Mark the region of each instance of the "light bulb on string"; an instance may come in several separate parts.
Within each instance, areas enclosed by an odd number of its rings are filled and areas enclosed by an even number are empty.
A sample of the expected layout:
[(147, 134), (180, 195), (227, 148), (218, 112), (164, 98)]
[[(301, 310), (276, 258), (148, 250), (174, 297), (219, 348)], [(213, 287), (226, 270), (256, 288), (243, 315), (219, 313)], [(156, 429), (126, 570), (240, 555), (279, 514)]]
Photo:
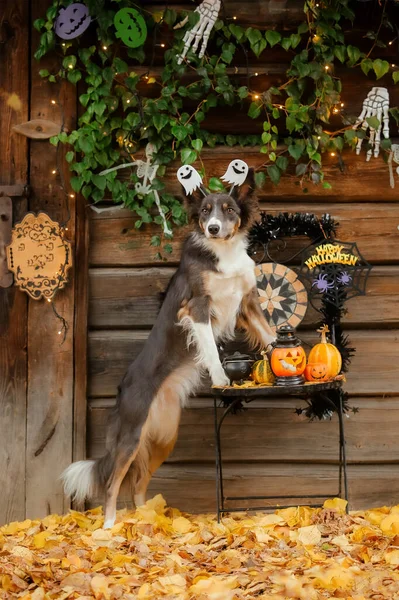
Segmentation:
[(104, 45), (102, 48), (104, 51), (108, 50), (108, 47)]
[(51, 101), (51, 104), (55, 105), (56, 103), (56, 102), (53, 98)]
[(57, 172), (56, 169), (54, 169), (51, 171), (54, 176)]
[(259, 99), (261, 97), (257, 94), (255, 94), (254, 97), (255, 100)]
[(330, 155), (332, 157), (333, 157), (337, 154), (335, 152), (331, 152)]
[(237, 20), (237, 16), (233, 16), (233, 20)]

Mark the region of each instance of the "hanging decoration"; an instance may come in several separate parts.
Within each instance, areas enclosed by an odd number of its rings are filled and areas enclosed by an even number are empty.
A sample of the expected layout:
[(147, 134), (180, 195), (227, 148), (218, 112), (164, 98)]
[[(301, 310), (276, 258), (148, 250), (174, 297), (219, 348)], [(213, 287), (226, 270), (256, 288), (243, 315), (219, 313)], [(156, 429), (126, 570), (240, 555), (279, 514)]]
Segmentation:
[[(387, 88), (381, 87), (373, 87), (367, 96), (363, 103), (363, 109), (356, 122), (353, 128), (357, 129), (360, 125), (362, 130), (370, 129), (369, 140), (370, 147), (366, 155), (366, 160), (369, 161), (372, 155), (379, 157), (381, 134), (382, 129), (384, 138), (388, 139), (390, 135), (389, 126), (389, 93)], [(356, 148), (356, 155), (360, 154), (363, 139), (359, 138)], [(376, 118), (379, 123), (372, 125)]]
[[(137, 193), (143, 196), (152, 192), (154, 195), (155, 202), (163, 222), (163, 230), (166, 235), (171, 235), (172, 233), (167, 222), (165, 214), (162, 208), (158, 191), (152, 188), (152, 183), (156, 176), (159, 166), (160, 165), (153, 161), (153, 156), (155, 152), (155, 148), (153, 144), (149, 143), (146, 147), (146, 161), (139, 160), (129, 163), (125, 163), (103, 171), (99, 173), (100, 176), (104, 176), (114, 171), (129, 167), (137, 167), (137, 176), (144, 181), (142, 182), (136, 182), (135, 186), (134, 186)], [(109, 208), (104, 209), (97, 209), (98, 211), (109, 210)], [(120, 208), (124, 205), (119, 205), (115, 208)]]
[(62, 39), (69, 40), (76, 38), (82, 34), (89, 26), (91, 22), (91, 18), (87, 6), (82, 3), (73, 3), (66, 7), (59, 10), (56, 20), (54, 24), (54, 28), (56, 35)]
[(121, 39), (125, 45), (131, 48), (136, 48), (143, 45), (147, 37), (147, 28), (145, 20), (138, 10), (131, 8), (121, 8), (115, 15), (114, 20), (114, 24), (116, 31), (116, 37)]
[(355, 242), (342, 242), (335, 240), (325, 240), (320, 243), (307, 249), (302, 255), (301, 276), (310, 283), (309, 296), (310, 302), (314, 305), (315, 300), (321, 298), (339, 308), (345, 300), (361, 295), (365, 295), (366, 284), (371, 267), (361, 254)]
[(186, 32), (183, 39), (184, 45), (183, 52), (178, 58), (177, 63), (181, 64), (185, 58), (192, 42), (195, 40), (191, 49), (194, 54), (197, 50), (201, 39), (202, 39), (202, 44), (198, 56), (200, 59), (204, 56), (209, 38), (211, 32), (216, 22), (220, 10), (221, 2), (220, 0), (204, 0), (195, 10), (200, 16), (199, 20), (194, 27)]
[(295, 271), (281, 264), (271, 262), (257, 265), (255, 269), (259, 298), (262, 309), (273, 331), (278, 327), (285, 325), (290, 325), (295, 328), (300, 324), (306, 313), (308, 302), (306, 289)]
[(183, 187), (186, 195), (191, 195), (195, 190), (200, 189), (205, 197), (207, 193), (202, 183), (202, 179), (200, 175), (195, 168), (190, 165), (184, 165), (178, 169), (177, 174), (177, 178), (179, 182)]
[(12, 231), (12, 239), (10, 244), (7, 248), (7, 255), (8, 267), (14, 274), (14, 283), (29, 295), (32, 299), (39, 300), (43, 297), (50, 301), (58, 290), (62, 289), (67, 282), (67, 272), (72, 264), (71, 244), (65, 238), (59, 223), (52, 221), (46, 213), (40, 212), (37, 216), (32, 213), (28, 213), (21, 222), (15, 225)]
[(245, 182), (248, 172), (249, 168), (247, 164), (243, 161), (239, 159), (234, 159), (236, 160), (231, 161), (225, 173), (221, 178), (221, 180), (232, 185), (232, 187), (237, 186), (241, 186)]

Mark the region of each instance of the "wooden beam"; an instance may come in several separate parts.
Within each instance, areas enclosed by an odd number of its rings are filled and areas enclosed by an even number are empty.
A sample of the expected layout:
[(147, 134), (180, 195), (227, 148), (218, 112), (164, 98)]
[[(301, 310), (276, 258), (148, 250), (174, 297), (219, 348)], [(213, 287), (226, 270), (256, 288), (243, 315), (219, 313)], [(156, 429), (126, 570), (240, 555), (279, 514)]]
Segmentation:
[[(51, 513), (64, 513), (70, 505), (64, 497), (59, 477), (63, 469), (71, 463), (73, 439), (73, 397), (74, 391), (73, 370), (73, 333), (75, 292), (73, 274), (71, 269), (69, 283), (53, 300), (57, 310), (69, 323), (69, 330), (64, 345), (60, 344), (60, 324), (48, 302), (30, 302), (28, 325), (29, 351), (29, 375), (27, 421), (26, 511), (28, 517), (42, 517)], [(68, 182), (68, 168), (64, 158), (65, 146), (58, 149), (44, 141), (32, 140), (30, 169), (33, 194), (29, 204), (32, 211), (44, 210), (54, 219), (64, 223), (68, 218), (68, 236), (74, 247), (76, 226), (75, 217), (75, 198), (68, 198), (69, 189), (63, 190), (61, 186), (62, 178)], [(57, 122), (63, 121), (68, 130), (74, 129), (76, 114), (76, 88), (67, 82), (62, 82), (58, 88), (40, 78), (38, 71), (42, 68), (54, 69), (58, 59), (55, 55), (48, 55), (38, 64), (36, 60), (31, 61), (31, 110), (30, 119), (47, 119)], [(39, 0), (31, 0), (31, 21), (43, 15), (43, 3)], [(32, 27), (31, 55), (37, 47), (39, 37)], [(57, 150), (60, 173), (53, 175), (51, 171), (57, 167)], [(57, 104), (53, 105), (50, 100), (57, 97)]]
[[(5, 288), (0, 288), (0, 485), (1, 492), (0, 513), (0, 524), (25, 519), (25, 453), (26, 437), (27, 337), (27, 296), (15, 287)], [(11, 126), (28, 118), (29, 94), (28, 60), (29, 56), (26, 44), (30, 32), (29, 15), (29, 3), (24, 0), (17, 0), (3, 4), (1, 23), (7, 23), (7, 28), (2, 26), (2, 31), (6, 37), (1, 44), (0, 76), (2, 95), (2, 110), (0, 124), (2, 147), (0, 154), (0, 178), (1, 190), (5, 196), (21, 195), (28, 178), (28, 145), (26, 139), (10, 132)], [(27, 198), (13, 199), (14, 222), (21, 220), (27, 209)], [(18, 194), (12, 193), (18, 190)]]

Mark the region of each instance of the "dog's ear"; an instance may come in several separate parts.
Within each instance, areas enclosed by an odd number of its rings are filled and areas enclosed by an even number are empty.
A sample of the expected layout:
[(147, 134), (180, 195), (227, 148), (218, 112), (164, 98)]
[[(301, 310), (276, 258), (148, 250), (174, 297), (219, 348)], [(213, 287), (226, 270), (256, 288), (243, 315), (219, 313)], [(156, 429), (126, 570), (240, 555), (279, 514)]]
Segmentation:
[(199, 215), (199, 210), (204, 196), (199, 187), (190, 194), (186, 194), (183, 185), (182, 187), (182, 194), (184, 198), (184, 202), (186, 210), (188, 214), (189, 220), (197, 219)]
[(257, 209), (257, 200), (255, 196), (255, 177), (253, 168), (249, 168), (245, 182), (240, 186), (235, 186), (231, 194), (241, 210), (240, 218), (241, 216), (241, 227), (248, 227), (253, 222), (256, 217)]

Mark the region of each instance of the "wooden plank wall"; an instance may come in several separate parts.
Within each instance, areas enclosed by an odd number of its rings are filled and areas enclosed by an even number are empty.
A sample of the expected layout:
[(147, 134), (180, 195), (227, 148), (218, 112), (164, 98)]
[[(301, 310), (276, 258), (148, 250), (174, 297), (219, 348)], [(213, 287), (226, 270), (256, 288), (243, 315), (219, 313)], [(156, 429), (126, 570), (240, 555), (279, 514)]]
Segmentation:
[[(367, 296), (350, 301), (344, 322), (357, 351), (348, 378), (347, 389), (351, 394), (350, 404), (361, 409), (346, 420), (351, 508), (397, 503), (399, 496), (399, 404), (397, 398), (399, 391), (397, 359), (399, 355), (399, 227), (398, 188), (390, 189), (387, 166), (381, 157), (366, 163), (364, 153), (359, 157), (348, 151), (343, 154), (345, 169), (341, 171), (336, 157), (326, 157), (326, 180), (332, 184), (331, 191), (311, 186), (308, 195), (303, 194), (292, 176), (285, 176), (278, 187), (268, 184), (259, 194), (261, 208), (271, 213), (283, 211), (329, 212), (340, 222), (338, 239), (357, 241), (361, 251), (374, 268), (368, 285)], [(166, 262), (156, 260), (149, 242), (155, 230), (150, 226), (135, 231), (132, 216), (125, 210), (92, 216), (90, 222), (88, 424), (88, 457), (97, 457), (103, 453), (107, 414), (114, 401), (116, 388), (128, 364), (140, 351), (157, 314), (159, 292), (164, 290), (175, 269), (186, 230), (177, 231), (173, 243), (173, 253)], [(227, 494), (292, 494), (336, 493), (338, 420), (309, 423), (305, 417), (294, 414), (299, 400), (284, 399), (262, 408), (251, 407), (243, 414), (229, 417), (224, 425), (223, 443)], [(213, 415), (211, 397), (204, 391), (183, 414), (177, 445), (169, 460), (159, 469), (150, 486), (149, 494), (162, 493), (171, 505), (193, 512), (215, 511)], [(265, 27), (280, 21), (288, 28), (300, 18), (299, 2), (294, 1), (270, 12), (271, 2), (227, 3), (227, 17), (237, 16), (237, 23), (248, 25), (255, 14), (254, 5), (261, 11)], [(205, 150), (202, 156), (208, 177), (221, 175), (230, 160), (238, 156), (257, 168), (265, 160), (256, 148)], [(276, 48), (250, 64), (250, 72), (259, 72), (255, 88), (261, 91), (279, 83), (285, 68), (286, 55)], [(228, 109), (213, 112), (203, 125), (216, 131), (238, 133), (259, 131), (259, 123), (252, 121), (242, 112)], [(362, 101), (371, 86), (362, 74), (339, 69), (343, 80), (343, 98), (348, 114), (360, 114)], [(305, 320), (302, 335), (308, 341), (315, 341), (314, 331), (319, 316), (310, 309)], [(168, 188), (174, 192), (179, 192), (175, 176), (176, 164), (167, 171)], [(131, 506), (131, 490), (125, 484), (120, 497), (119, 506)], [(399, 103), (399, 93), (387, 76), (383, 84), (389, 87), (392, 105)], [(156, 76), (161, 69), (159, 55), (151, 72)], [(237, 63), (238, 72), (246, 76), (245, 64)], [(352, 33), (362, 44), (360, 32)]]

